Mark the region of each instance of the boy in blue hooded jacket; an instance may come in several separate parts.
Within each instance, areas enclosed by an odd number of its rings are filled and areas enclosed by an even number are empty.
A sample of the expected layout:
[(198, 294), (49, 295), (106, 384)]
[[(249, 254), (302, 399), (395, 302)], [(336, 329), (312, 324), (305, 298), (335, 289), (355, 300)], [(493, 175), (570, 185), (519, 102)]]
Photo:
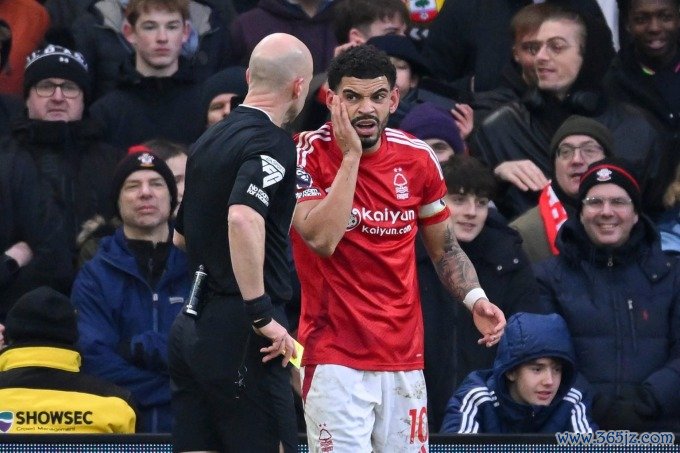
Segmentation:
[(574, 351), (565, 321), (557, 314), (542, 315), (518, 312), (509, 319), (499, 346), (493, 369), (477, 371), (468, 375), (448, 403), (441, 430), (442, 433), (526, 433), (591, 432), (597, 429), (590, 414), (590, 401), (583, 389), (574, 386), (577, 378)]

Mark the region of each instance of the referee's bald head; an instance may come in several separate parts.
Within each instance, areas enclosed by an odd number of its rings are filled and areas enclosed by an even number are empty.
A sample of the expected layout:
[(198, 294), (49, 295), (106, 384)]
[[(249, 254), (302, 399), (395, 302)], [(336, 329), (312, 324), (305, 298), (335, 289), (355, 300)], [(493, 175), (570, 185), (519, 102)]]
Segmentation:
[(283, 87), (296, 78), (300, 77), (307, 78), (311, 76), (313, 68), (312, 56), (306, 45), (294, 36), (283, 33), (274, 33), (266, 37), (257, 44), (252, 53), (249, 64), (250, 89), (274, 89)]

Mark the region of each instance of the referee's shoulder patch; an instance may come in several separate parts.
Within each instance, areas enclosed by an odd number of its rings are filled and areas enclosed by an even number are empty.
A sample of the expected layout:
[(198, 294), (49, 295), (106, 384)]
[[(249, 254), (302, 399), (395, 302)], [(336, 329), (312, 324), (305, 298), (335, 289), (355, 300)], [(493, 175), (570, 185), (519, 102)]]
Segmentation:
[(285, 174), (285, 169), (277, 160), (270, 156), (266, 155), (261, 155), (262, 166), (262, 170), (264, 174), (262, 187), (265, 188), (277, 183), (282, 180)]

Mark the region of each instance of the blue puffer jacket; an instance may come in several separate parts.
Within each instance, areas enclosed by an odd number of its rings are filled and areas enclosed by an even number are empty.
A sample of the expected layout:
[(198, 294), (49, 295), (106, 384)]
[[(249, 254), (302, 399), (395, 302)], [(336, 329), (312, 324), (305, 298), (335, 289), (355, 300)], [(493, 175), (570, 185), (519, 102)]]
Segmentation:
[[(473, 372), (464, 381), (449, 401), (441, 430), (442, 433), (552, 433), (568, 431), (575, 432), (590, 432), (597, 429), (590, 417), (590, 402), (583, 389), (574, 387), (576, 379), (575, 356), (568, 330), (563, 319), (557, 314), (543, 315), (524, 313), (517, 313), (508, 320), (505, 333), (499, 344), (497, 355), (492, 369)], [(563, 365), (560, 386), (551, 404), (547, 406), (540, 406), (518, 403), (510, 396), (505, 373), (528, 361), (545, 357), (560, 358)]]
[(659, 236), (647, 217), (640, 215), (627, 243), (615, 250), (598, 249), (590, 242), (578, 218), (570, 218), (560, 230), (557, 243), (561, 255), (538, 264), (535, 269), (539, 283), (541, 301), (547, 310), (557, 312), (565, 318), (573, 339), (580, 371), (596, 389), (594, 413), (599, 425), (608, 419), (608, 408), (614, 400), (628, 399), (641, 387), (653, 396), (657, 407), (655, 415), (649, 415), (645, 429), (650, 431), (669, 430), (677, 431), (680, 427), (680, 268), (675, 258), (664, 255), (659, 245)]
[(102, 377), (130, 390), (135, 398), (139, 411), (138, 432), (171, 432), (170, 381), (167, 366), (167, 340), (171, 326), (190, 290), (190, 281), (185, 253), (172, 246), (166, 264), (166, 268), (156, 288), (151, 288), (139, 271), (137, 263), (126, 244), (121, 227), (114, 235), (104, 238), (95, 257), (84, 265), (77, 277), (72, 292), (72, 300), (79, 313), (79, 348), (83, 357), (83, 370)]

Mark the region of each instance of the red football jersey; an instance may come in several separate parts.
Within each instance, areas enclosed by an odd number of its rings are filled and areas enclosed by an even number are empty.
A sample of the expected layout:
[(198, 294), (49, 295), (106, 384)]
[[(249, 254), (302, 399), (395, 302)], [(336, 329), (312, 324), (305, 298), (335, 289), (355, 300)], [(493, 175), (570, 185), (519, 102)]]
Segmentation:
[[(311, 252), (297, 234), (292, 235), (296, 265), (302, 288), (302, 304), (299, 337), (305, 348), (303, 364), (338, 364), (357, 369), (381, 371), (403, 371), (423, 368), (423, 326), (417, 278), (414, 242), (419, 224), (432, 224), (447, 220), (449, 212), (443, 201), (446, 191), (442, 173), (435, 154), (429, 146), (401, 131), (387, 128), (382, 136), (381, 145), (377, 152), (362, 156), (352, 208), (346, 232), (330, 258), (323, 258)], [(342, 160), (342, 154), (333, 139), (332, 125), (328, 123), (316, 131), (300, 133), (296, 138), (298, 155), (298, 203), (323, 198), (331, 187)]]

